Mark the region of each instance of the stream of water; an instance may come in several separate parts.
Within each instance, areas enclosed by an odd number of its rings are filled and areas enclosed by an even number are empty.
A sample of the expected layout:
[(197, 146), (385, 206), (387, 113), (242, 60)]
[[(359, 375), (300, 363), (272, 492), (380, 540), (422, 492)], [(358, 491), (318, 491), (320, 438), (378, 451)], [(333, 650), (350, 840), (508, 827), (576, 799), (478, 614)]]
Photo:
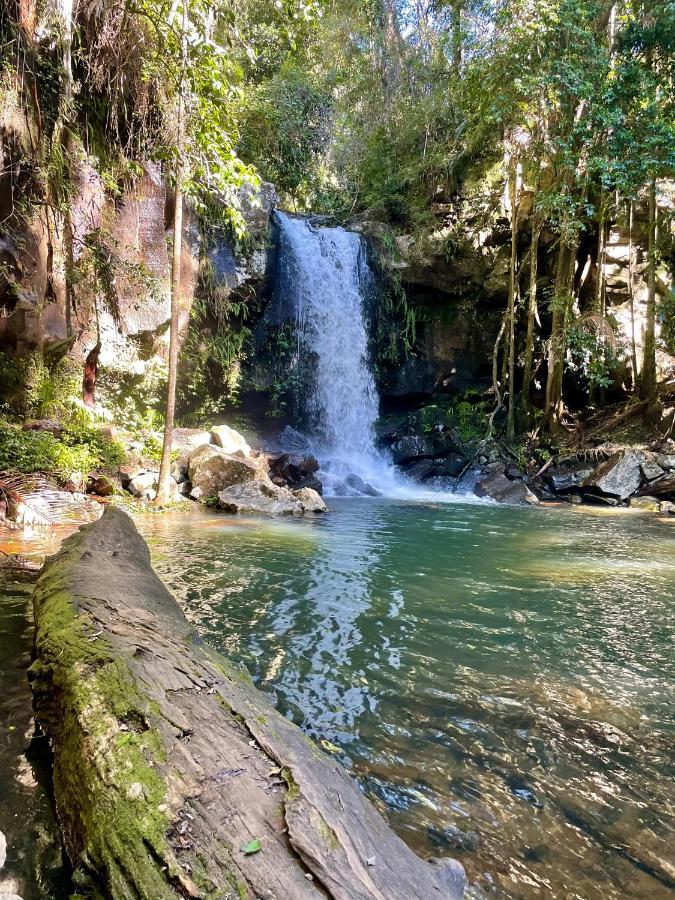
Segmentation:
[(412, 503), (372, 499), (335, 499), (329, 515), (311, 520), (267, 522), (225, 519), (217, 515), (141, 521), (159, 572), (208, 641), (249, 667), (258, 685), (274, 697), (280, 709), (351, 769), (403, 838), (423, 856), (456, 855), (464, 864), (472, 882), (489, 896), (599, 900), (672, 898), (675, 884), (675, 723), (672, 704), (675, 585), (675, 531), (671, 520), (611, 511), (527, 510), (487, 505)]

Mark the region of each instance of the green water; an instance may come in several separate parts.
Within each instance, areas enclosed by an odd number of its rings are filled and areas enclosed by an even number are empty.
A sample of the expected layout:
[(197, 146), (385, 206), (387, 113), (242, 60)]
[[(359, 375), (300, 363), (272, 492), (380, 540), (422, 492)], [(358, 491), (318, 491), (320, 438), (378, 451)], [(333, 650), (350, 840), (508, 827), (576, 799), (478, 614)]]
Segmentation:
[(387, 502), (369, 499), (333, 501), (331, 514), (310, 521), (242, 522), (215, 515), (141, 521), (159, 572), (208, 639), (231, 657), (245, 662), (259, 686), (273, 696), (279, 708), (349, 767), (405, 840), (423, 856), (456, 855), (463, 863), (478, 896), (600, 899), (673, 897), (675, 884), (675, 772), (672, 692), (674, 671), (675, 521), (626, 513)]

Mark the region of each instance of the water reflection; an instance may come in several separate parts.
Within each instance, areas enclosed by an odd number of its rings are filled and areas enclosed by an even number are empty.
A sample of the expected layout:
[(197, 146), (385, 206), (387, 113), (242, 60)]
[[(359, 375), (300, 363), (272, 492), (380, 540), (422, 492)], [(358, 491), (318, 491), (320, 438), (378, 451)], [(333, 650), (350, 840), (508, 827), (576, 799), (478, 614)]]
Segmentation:
[(608, 899), (671, 897), (675, 881), (672, 850), (675, 827), (672, 615), (675, 566), (675, 532), (653, 518), (459, 505), (429, 505), (353, 500), (334, 503), (335, 511), (321, 520), (260, 524), (210, 518), (153, 534), (154, 524), (147, 527), (162, 574), (211, 641), (247, 664), (262, 687), (276, 693), (280, 707), (351, 767), (406, 840), (425, 856), (453, 853), (462, 859), (478, 891), (512, 897)]

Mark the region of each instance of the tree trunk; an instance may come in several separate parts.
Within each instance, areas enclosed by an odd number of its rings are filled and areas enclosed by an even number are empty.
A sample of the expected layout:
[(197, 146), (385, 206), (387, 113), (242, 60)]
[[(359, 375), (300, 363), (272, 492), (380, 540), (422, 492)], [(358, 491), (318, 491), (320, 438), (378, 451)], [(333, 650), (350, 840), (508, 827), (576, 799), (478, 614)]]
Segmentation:
[(644, 351), (642, 371), (640, 381), (640, 398), (652, 401), (656, 399), (657, 393), (656, 350), (655, 324), (656, 318), (656, 178), (654, 174), (650, 179), (649, 194), (648, 256), (648, 292), (644, 344)]
[(452, 53), (452, 63), (453, 69), (456, 75), (460, 74), (462, 62), (462, 9), (464, 0), (454, 0), (451, 4), (451, 31)]
[(633, 272), (633, 219), (634, 211), (633, 202), (630, 200), (629, 209), (629, 228), (628, 261), (628, 289), (630, 305), (631, 323), (631, 357), (633, 372), (633, 391), (637, 393), (639, 381), (635, 327), (635, 310), (634, 295)]
[(527, 317), (527, 325), (522, 392), (523, 405), (526, 409), (530, 402), (534, 349), (534, 329), (537, 306), (538, 247), (540, 232), (540, 222), (533, 217), (531, 246), (530, 253), (531, 257), (530, 266), (529, 291)]
[(562, 390), (563, 384), (564, 358), (566, 346), (566, 330), (572, 303), (572, 288), (576, 250), (576, 245), (572, 247), (561, 242), (558, 256), (555, 289), (553, 304), (553, 315), (548, 357), (548, 373), (546, 389), (545, 424), (552, 432), (559, 428), (563, 410)]
[(182, 69), (179, 89), (175, 181), (175, 198), (173, 228), (172, 274), (171, 281), (171, 308), (166, 417), (156, 500), (159, 505), (170, 501), (170, 478), (172, 437), (174, 424), (179, 342), (179, 323), (181, 288), (181, 261), (182, 251), (183, 185), (184, 120), (185, 110), (184, 85), (187, 51), (187, 0), (183, 0), (182, 39)]
[(520, 163), (516, 157), (513, 169), (513, 186), (511, 198), (512, 213), (511, 218), (511, 252), (508, 309), (508, 324), (509, 336), (508, 359), (508, 401), (507, 424), (507, 440), (513, 441), (515, 436), (515, 310), (517, 285), (516, 281), (517, 267), (517, 247), (518, 227)]

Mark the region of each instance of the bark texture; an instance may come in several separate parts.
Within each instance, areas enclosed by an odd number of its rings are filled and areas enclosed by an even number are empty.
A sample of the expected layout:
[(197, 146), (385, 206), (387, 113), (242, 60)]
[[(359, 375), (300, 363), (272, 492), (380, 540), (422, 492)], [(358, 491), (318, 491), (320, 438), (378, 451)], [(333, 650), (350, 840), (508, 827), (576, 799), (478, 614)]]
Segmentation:
[(93, 898), (248, 898), (363, 900), (427, 900), (462, 897), (464, 878), (461, 866), (450, 859), (431, 864), (420, 860), (394, 833), (341, 766), (320, 751), (298, 728), (276, 712), (243, 672), (202, 642), (151, 568), (148, 549), (129, 518), (118, 509), (108, 507), (101, 519), (72, 536), (45, 566), (35, 589), (36, 659), (31, 671), (37, 714), (53, 745), (55, 793), (66, 844), (84, 893)]

